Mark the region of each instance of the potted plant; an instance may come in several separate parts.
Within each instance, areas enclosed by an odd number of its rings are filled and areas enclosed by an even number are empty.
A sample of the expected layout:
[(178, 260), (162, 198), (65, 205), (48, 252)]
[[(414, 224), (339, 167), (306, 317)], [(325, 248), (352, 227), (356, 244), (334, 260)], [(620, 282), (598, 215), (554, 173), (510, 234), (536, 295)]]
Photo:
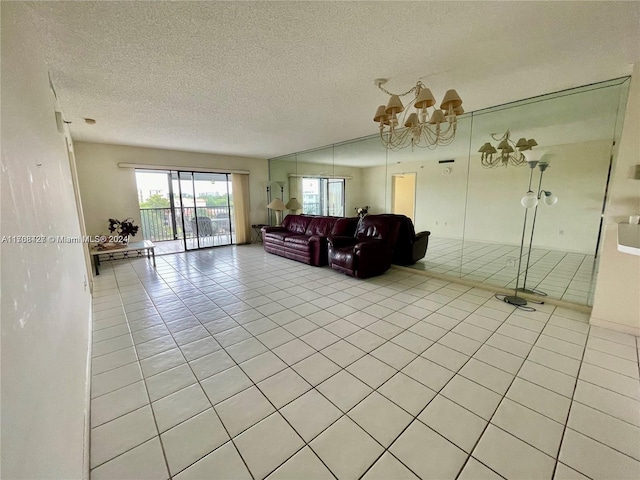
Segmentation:
[(116, 219), (110, 218), (109, 221), (109, 230), (111, 234), (115, 234), (120, 237), (122, 237), (121, 242), (125, 244), (129, 243), (129, 237), (135, 236), (139, 230), (139, 226), (134, 225), (134, 222), (132, 218), (128, 218), (122, 221)]

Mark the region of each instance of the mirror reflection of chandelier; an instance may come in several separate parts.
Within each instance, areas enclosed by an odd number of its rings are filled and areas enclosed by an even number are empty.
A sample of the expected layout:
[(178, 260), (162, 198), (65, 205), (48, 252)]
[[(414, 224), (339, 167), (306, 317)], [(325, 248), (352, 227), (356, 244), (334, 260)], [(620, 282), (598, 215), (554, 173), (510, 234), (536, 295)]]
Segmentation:
[[(393, 150), (399, 150), (408, 146), (434, 149), (438, 146), (448, 145), (454, 141), (457, 125), (457, 115), (463, 114), (462, 101), (455, 90), (447, 90), (439, 109), (434, 108), (430, 115), (428, 109), (436, 104), (436, 100), (430, 90), (420, 81), (408, 91), (400, 94), (395, 94), (386, 90), (383, 86), (388, 80), (377, 78), (374, 82), (377, 87), (391, 97), (387, 105), (379, 105), (373, 120), (379, 124), (379, 130), (381, 139), (386, 148)], [(416, 96), (405, 108), (399, 97), (408, 95), (412, 93)], [(413, 106), (416, 110), (410, 113), (409, 109)], [(400, 120), (398, 115), (404, 112)]]
[(481, 153), (481, 163), (484, 168), (492, 168), (511, 165), (515, 166), (524, 165), (528, 160), (522, 152), (529, 150), (538, 145), (535, 139), (530, 139), (520, 138), (516, 144), (510, 138), (510, 132), (508, 129), (502, 137), (497, 137), (497, 134), (490, 134), (494, 141), (499, 142), (497, 148), (487, 142), (477, 151)]

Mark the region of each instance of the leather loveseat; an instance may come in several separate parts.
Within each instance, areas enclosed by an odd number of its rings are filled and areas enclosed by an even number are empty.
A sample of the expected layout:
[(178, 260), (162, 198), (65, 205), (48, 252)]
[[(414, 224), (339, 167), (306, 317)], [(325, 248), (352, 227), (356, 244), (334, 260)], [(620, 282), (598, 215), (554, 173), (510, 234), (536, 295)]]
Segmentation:
[(329, 247), (328, 262), (333, 269), (346, 274), (360, 278), (366, 278), (382, 274), (389, 269), (392, 263), (403, 265), (413, 264), (425, 255), (430, 232), (425, 232), (415, 235), (413, 224), (409, 218), (403, 215), (383, 214), (381, 215), (369, 215), (360, 220), (354, 235), (349, 237), (332, 235), (328, 238)]
[(294, 215), (290, 214), (285, 217), (280, 227), (266, 226), (262, 228), (263, 246), (267, 252), (316, 266), (323, 266), (328, 264), (328, 247), (327, 236), (332, 235), (353, 236), (358, 221), (358, 217), (348, 218), (302, 215)]

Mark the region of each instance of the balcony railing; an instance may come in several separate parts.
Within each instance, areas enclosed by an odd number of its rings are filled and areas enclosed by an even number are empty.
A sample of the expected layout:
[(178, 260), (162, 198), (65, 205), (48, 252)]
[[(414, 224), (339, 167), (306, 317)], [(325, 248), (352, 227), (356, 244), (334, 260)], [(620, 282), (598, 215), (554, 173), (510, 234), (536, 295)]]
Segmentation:
[[(185, 233), (187, 238), (195, 237), (196, 233), (193, 227), (196, 215), (201, 218), (207, 217), (211, 219), (228, 219), (230, 214), (233, 219), (233, 206), (230, 210), (225, 206), (218, 206), (214, 207), (186, 207), (175, 210), (175, 222), (172, 208), (152, 208), (140, 209), (143, 236), (145, 240), (158, 241), (182, 239)], [(182, 217), (184, 211), (184, 228)]]
[(148, 209), (140, 209), (143, 236), (145, 240), (157, 241), (168, 240), (172, 240), (176, 239), (172, 221), (172, 208), (150, 208)]

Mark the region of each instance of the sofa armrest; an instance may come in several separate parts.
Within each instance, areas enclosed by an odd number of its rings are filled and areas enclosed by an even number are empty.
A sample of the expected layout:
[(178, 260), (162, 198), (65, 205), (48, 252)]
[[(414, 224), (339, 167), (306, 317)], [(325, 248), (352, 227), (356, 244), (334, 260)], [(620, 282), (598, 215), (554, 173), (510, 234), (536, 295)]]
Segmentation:
[(308, 243), (317, 245), (316, 249), (317, 248), (320, 249), (326, 249), (327, 247), (328, 238), (324, 236), (318, 235), (312, 235), (308, 237)]
[(355, 237), (341, 236), (328, 236), (328, 242), (331, 248), (343, 248), (352, 246), (356, 245), (359, 241)]
[(354, 249), (357, 255), (363, 255), (363, 254), (367, 256), (372, 255), (381, 255), (385, 257), (390, 256), (392, 252), (391, 246), (385, 241), (380, 239), (370, 239), (366, 240), (361, 240), (355, 245)]
[(383, 273), (391, 267), (392, 259), (392, 248), (387, 242), (379, 239), (372, 239), (359, 242), (354, 248), (354, 253), (355, 259), (354, 264), (356, 268), (355, 276), (359, 278), (366, 278)]
[(417, 233), (414, 242), (412, 246), (412, 259), (414, 263), (423, 258), (426, 254), (427, 247), (430, 234), (429, 230)]

